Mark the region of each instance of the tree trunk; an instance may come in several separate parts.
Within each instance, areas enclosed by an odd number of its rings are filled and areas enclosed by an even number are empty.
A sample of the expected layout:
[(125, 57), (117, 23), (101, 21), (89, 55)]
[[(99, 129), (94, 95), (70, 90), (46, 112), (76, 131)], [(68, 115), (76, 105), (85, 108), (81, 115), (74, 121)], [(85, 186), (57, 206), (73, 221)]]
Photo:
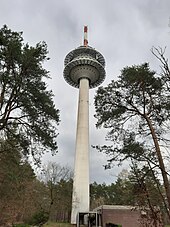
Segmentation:
[(167, 174), (163, 160), (158, 141), (155, 131), (155, 130), (150, 119), (145, 114), (145, 118), (147, 122), (153, 139), (154, 143), (157, 156), (162, 175), (165, 189), (166, 193), (167, 200), (169, 209), (169, 214), (168, 212), (169, 219), (170, 217), (170, 185)]

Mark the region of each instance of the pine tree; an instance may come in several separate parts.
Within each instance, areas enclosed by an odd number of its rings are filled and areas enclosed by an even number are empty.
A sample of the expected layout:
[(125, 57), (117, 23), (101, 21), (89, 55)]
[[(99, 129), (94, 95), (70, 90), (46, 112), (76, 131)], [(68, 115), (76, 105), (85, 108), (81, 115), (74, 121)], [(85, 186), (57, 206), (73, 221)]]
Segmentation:
[(49, 76), (49, 72), (43, 68), (43, 62), (48, 60), (47, 54), (48, 54), (46, 42), (37, 43), (35, 47), (24, 44), (22, 34), (22, 32), (13, 32), (6, 26), (2, 27), (0, 30), (0, 132), (1, 137), (6, 138), (12, 135), (17, 139), (25, 154), (32, 152), (33, 155), (38, 152), (38, 148), (47, 149), (53, 151), (57, 151), (57, 145), (56, 138), (58, 133), (56, 127), (59, 122), (59, 110), (55, 108), (52, 91), (47, 90), (47, 85), (45, 81), (50, 78)]

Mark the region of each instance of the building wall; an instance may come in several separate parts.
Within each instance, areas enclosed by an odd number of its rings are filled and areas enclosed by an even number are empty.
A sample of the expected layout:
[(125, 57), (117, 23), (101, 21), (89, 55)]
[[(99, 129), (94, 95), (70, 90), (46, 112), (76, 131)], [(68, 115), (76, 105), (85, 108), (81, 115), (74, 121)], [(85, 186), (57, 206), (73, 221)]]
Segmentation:
[(106, 227), (106, 224), (110, 223), (117, 224), (121, 224), (122, 226), (123, 227), (142, 227), (140, 223), (140, 215), (139, 211), (135, 210), (125, 209), (103, 209), (102, 212), (102, 219), (103, 227)]

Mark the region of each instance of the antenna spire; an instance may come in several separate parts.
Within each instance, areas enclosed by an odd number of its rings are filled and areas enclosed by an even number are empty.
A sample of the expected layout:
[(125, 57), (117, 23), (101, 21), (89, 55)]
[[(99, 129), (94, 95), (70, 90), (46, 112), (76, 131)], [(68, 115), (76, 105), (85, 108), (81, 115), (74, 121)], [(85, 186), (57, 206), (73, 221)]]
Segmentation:
[(86, 26), (84, 26), (84, 46), (88, 47), (86, 46), (88, 46), (88, 42), (87, 35), (88, 27)]

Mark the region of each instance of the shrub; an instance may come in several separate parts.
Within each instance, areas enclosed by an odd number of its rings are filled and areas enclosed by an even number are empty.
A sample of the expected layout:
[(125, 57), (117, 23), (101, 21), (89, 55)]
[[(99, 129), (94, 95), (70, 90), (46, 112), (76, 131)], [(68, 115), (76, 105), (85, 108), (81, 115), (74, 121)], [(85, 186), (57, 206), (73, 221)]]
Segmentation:
[(29, 222), (30, 225), (36, 225), (40, 226), (46, 222), (47, 222), (49, 218), (49, 214), (46, 212), (42, 210), (34, 214)]

